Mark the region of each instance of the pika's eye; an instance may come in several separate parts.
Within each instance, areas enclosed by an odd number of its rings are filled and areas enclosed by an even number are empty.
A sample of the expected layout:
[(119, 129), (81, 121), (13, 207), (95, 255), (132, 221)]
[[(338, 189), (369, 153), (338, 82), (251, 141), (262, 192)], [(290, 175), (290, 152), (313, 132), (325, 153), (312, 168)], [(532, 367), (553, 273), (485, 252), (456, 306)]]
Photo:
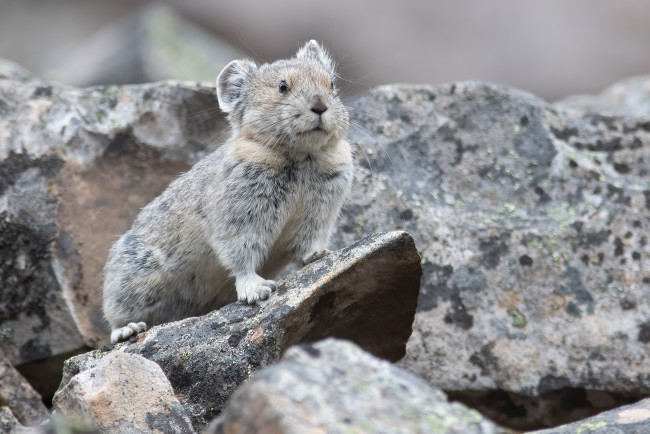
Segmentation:
[(284, 94), (285, 93), (289, 91), (289, 87), (286, 81), (282, 80), (279, 84), (279, 86), (278, 88), (280, 93)]
[(334, 83), (332, 79), (330, 82), (330, 89), (333, 90), (334, 88)]

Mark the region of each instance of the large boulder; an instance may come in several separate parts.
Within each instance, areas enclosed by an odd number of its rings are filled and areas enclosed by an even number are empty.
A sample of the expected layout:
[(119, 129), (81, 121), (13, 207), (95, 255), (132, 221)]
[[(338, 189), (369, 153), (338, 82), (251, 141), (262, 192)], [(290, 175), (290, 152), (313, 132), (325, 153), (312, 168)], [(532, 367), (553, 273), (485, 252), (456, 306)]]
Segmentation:
[(214, 88), (197, 84), (172, 82), (118, 87), (114, 86), (80, 89), (40, 81), (10, 62), (0, 62), (0, 216), (0, 347), (13, 364), (22, 364), (105, 344), (108, 340), (107, 327), (101, 311), (101, 273), (109, 248), (119, 234), (127, 230), (139, 209), (155, 197), (182, 171), (205, 154), (207, 145), (217, 141), (226, 124), (219, 113)]
[(392, 361), (398, 360), (404, 356), (415, 312), (421, 274), (420, 259), (411, 237), (402, 231), (373, 235), (307, 266), (279, 281), (276, 293), (268, 300), (252, 306), (237, 303), (228, 305), (210, 314), (154, 327), (136, 341), (111, 345), (66, 361), (62, 383), (55, 397), (55, 407), (62, 407), (71, 394), (66, 392), (71, 381), (96, 366), (106, 355), (119, 351), (140, 355), (160, 365), (197, 430), (201, 429), (221, 411), (236, 388), (249, 379), (256, 371), (277, 361), (284, 350), (297, 343), (314, 341), (331, 336), (349, 339), (376, 356)]
[[(649, 121), (635, 99), (636, 90), (608, 105), (585, 105), (581, 108), (628, 114), (626, 118), (581, 111), (577, 105), (550, 105), (526, 92), (474, 81), (437, 86), (393, 85), (374, 89), (351, 104), (351, 139), (357, 146), (357, 175), (351, 199), (345, 208), (332, 244), (341, 247), (379, 231), (403, 229), (412, 233), (421, 252), (424, 270), (416, 319), (406, 358), (399, 364), (459, 398), (474, 402), (493, 417), (521, 421), (521, 427), (558, 423), (557, 411), (539, 411), (549, 405), (591, 412), (650, 393), (647, 349), (650, 344), (650, 244)], [(0, 61), (0, 214), (0, 347), (12, 364), (23, 364), (106, 344), (107, 332), (100, 308), (101, 270), (111, 243), (128, 228), (139, 209), (162, 191), (168, 183), (225, 136), (225, 122), (219, 114), (213, 86), (173, 82), (78, 89), (40, 81), (16, 66)], [(640, 107), (623, 111), (616, 107)], [(632, 83), (628, 90), (644, 85)]]
[(377, 359), (349, 342), (333, 339), (328, 339), (314, 344), (306, 344), (290, 348), (277, 365), (267, 368), (257, 374), (237, 391), (221, 417), (211, 425), (209, 432), (236, 434), (272, 433), (283, 434), (297, 434), (309, 432), (338, 433), (456, 433), (460, 434), (485, 433), (506, 433), (511, 431), (497, 426), (474, 410), (469, 409), (461, 404), (448, 402), (444, 393), (428, 384), (423, 380), (385, 361)]
[(650, 299), (646, 296), (650, 290), (650, 123), (644, 118), (625, 118), (561, 110), (527, 93), (502, 86), (474, 81), (437, 86), (396, 85), (374, 88), (350, 107), (358, 149), (356, 182), (335, 241), (342, 246), (364, 233), (399, 228), (412, 232), (423, 259), (423, 276), (414, 329), (405, 358), (399, 364), (446, 391), (485, 393), (474, 401), (485, 409), (498, 403), (489, 393), (504, 392), (512, 396), (497, 401), (508, 410), (493, 408), (490, 417), (522, 421), (522, 427), (558, 423), (556, 409), (544, 412), (515, 403), (512, 398), (528, 397), (533, 405), (541, 395), (567, 389), (577, 393), (553, 404), (570, 409), (593, 405), (591, 390), (639, 397), (650, 393)]

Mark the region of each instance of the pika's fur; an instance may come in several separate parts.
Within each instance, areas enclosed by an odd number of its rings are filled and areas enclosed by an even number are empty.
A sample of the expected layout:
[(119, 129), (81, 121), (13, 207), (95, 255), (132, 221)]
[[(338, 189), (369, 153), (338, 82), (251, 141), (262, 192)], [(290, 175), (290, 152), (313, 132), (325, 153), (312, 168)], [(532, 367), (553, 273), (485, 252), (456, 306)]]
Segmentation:
[(234, 300), (235, 287), (238, 300), (251, 303), (268, 298), (275, 282), (270, 279), (290, 262), (309, 263), (326, 255), (328, 242), (353, 177), (353, 167), (350, 145), (343, 139), (348, 127), (348, 114), (337, 95), (333, 62), (321, 46), (312, 40), (299, 50), (294, 58), (256, 66), (251, 60), (236, 60), (227, 65), (217, 78), (217, 94), (220, 107), (228, 116), (233, 131), (230, 139), (170, 185), (162, 194), (141, 210), (130, 230), (113, 245), (104, 269), (103, 310), (112, 328), (111, 342), (125, 340), (150, 326), (206, 313)]

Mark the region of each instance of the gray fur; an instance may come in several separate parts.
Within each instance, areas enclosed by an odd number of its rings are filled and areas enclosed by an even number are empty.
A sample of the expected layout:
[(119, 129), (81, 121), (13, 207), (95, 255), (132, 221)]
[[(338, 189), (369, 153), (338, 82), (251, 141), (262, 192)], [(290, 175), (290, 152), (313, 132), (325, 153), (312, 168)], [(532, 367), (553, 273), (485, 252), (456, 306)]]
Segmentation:
[(250, 77), (258, 67), (250, 60), (245, 59), (243, 60), (235, 60), (229, 63), (220, 74), (217, 80), (217, 93), (221, 110), (227, 113), (234, 111), (239, 102), (245, 100)]
[[(206, 313), (236, 299), (250, 303), (268, 298), (275, 282), (270, 279), (291, 261), (305, 264), (323, 257), (338, 214), (352, 182), (353, 168), (349, 144), (342, 140), (348, 128), (348, 115), (330, 82), (334, 79), (333, 63), (323, 49), (313, 40), (300, 50), (295, 58), (257, 66), (249, 61), (232, 61), (218, 77), (217, 86), (220, 107), (229, 114), (233, 134), (226, 143), (172, 183), (164, 192), (141, 211), (130, 230), (112, 246), (104, 271), (104, 312), (112, 328), (111, 341), (124, 340), (144, 330), (144, 323), (149, 326)], [(289, 91), (278, 90), (281, 80), (287, 83)]]

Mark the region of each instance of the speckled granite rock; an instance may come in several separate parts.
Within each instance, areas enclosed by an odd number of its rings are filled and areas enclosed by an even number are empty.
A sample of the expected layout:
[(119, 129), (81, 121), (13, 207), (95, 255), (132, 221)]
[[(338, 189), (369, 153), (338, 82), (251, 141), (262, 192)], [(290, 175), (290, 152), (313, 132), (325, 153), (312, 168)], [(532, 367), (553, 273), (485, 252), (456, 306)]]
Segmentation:
[(598, 95), (572, 95), (554, 104), (563, 108), (609, 115), (636, 117), (642, 117), (650, 121), (650, 75), (633, 77), (623, 80), (612, 85)]
[(80, 418), (91, 426), (103, 432), (146, 433), (154, 432), (173, 433), (194, 433), (190, 420), (175, 396), (173, 388), (158, 365), (138, 355), (115, 351), (100, 359), (96, 366), (77, 375), (58, 391), (54, 398), (54, 408), (68, 418)]
[(448, 402), (444, 393), (417, 377), (384, 361), (375, 358), (349, 342), (333, 339), (327, 339), (315, 344), (306, 344), (289, 349), (278, 364), (261, 371), (237, 391), (221, 417), (209, 428), (208, 433), (251, 434), (257, 433), (300, 434), (308, 432), (337, 433), (448, 433), (468, 434), (475, 433), (506, 433), (511, 431), (499, 427), (476, 412), (460, 404)]
[(358, 176), (336, 240), (341, 245), (362, 234), (399, 227), (412, 233), (423, 258), (423, 279), (413, 335), (401, 365), (447, 391), (478, 391), (503, 390), (531, 397), (568, 387), (650, 395), (650, 244), (650, 125), (647, 120), (564, 112), (527, 93), (505, 87), (475, 82), (464, 82), (436, 87), (408, 85), (380, 86), (352, 104), (351, 111), (358, 147)]
[(52, 83), (43, 83), (15, 65), (0, 61), (0, 288), (0, 348), (15, 365), (81, 349), (86, 345), (94, 347), (108, 343), (107, 330), (101, 311), (101, 271), (109, 248), (117, 235), (127, 230), (138, 210), (156, 196), (183, 170), (205, 153), (207, 145), (218, 139), (225, 123), (218, 110), (214, 88), (197, 84), (170, 82), (131, 86), (78, 89)]
[(646, 399), (637, 403), (605, 412), (584, 420), (550, 429), (535, 431), (536, 434), (644, 434), (650, 432), (650, 399)]
[(402, 231), (372, 236), (334, 253), (299, 270), (279, 282), (277, 291), (270, 299), (256, 306), (230, 304), (210, 314), (154, 327), (136, 342), (111, 345), (66, 361), (60, 390), (64, 389), (74, 376), (95, 366), (102, 357), (117, 350), (138, 354), (159, 364), (165, 373), (197, 430), (201, 429), (221, 411), (236, 388), (244, 382), (256, 371), (277, 361), (283, 350), (296, 343), (313, 341), (332, 336), (351, 340), (375, 355), (393, 361), (403, 357), (414, 317), (421, 273), (420, 258), (411, 237)]

